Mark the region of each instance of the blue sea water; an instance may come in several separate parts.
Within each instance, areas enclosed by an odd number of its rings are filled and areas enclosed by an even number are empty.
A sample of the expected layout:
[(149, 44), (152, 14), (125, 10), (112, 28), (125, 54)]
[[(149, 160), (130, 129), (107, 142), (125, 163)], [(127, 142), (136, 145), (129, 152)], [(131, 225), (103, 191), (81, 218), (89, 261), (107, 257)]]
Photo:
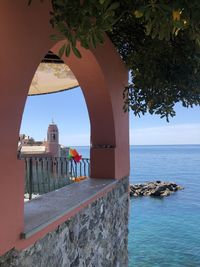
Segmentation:
[[(173, 181), (185, 187), (184, 191), (179, 191), (168, 197), (162, 199), (158, 199), (149, 197), (136, 198), (132, 198), (130, 202), (129, 235), (129, 267), (200, 267), (200, 145), (174, 145), (172, 146), (131, 146), (130, 153), (131, 162), (130, 183), (134, 183), (157, 180), (168, 181)], [(83, 147), (78, 150), (86, 157), (90, 154), (88, 147)]]
[(131, 168), (130, 183), (144, 182), (154, 180), (173, 181), (185, 187), (184, 191), (179, 191), (167, 198), (159, 199), (148, 197), (130, 199), (130, 205), (129, 234), (129, 267), (200, 267), (200, 172), (200, 145), (184, 145), (182, 146), (139, 146), (131, 147)]

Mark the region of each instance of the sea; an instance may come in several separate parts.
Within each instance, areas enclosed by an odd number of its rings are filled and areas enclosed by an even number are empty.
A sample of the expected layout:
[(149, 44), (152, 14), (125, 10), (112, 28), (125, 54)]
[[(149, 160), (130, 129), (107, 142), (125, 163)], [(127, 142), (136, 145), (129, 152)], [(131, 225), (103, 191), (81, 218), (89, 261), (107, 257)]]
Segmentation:
[[(129, 267), (200, 267), (200, 145), (161, 145), (156, 146), (130, 146), (130, 160), (131, 164), (130, 175), (130, 183), (139, 183), (158, 180), (174, 182), (184, 187), (184, 189), (164, 198), (141, 197), (137, 198), (131, 198), (130, 203), (129, 228), (129, 240), (128, 244), (129, 262)], [(84, 157), (89, 157), (89, 147), (79, 147), (78, 150)]]

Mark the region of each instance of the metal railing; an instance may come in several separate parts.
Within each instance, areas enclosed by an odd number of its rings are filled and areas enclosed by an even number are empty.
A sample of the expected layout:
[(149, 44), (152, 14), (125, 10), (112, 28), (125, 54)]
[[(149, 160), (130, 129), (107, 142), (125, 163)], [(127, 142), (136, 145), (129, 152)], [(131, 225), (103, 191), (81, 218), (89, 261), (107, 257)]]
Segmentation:
[(32, 199), (33, 195), (40, 195), (60, 188), (72, 183), (74, 178), (81, 176), (90, 176), (90, 160), (85, 158), (81, 159), (80, 163), (76, 163), (73, 159), (68, 160), (70, 159), (63, 157), (26, 157), (22, 159), (26, 160), (25, 161), (26, 176), (25, 177), (25, 194), (28, 199)]

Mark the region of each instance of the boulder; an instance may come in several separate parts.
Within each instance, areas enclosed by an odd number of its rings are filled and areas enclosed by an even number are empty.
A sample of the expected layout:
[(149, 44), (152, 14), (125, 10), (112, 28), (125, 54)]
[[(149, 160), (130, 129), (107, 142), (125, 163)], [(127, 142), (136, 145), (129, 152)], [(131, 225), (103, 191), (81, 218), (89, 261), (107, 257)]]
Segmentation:
[(144, 196), (161, 197), (165, 197), (170, 195), (178, 190), (182, 190), (183, 188), (183, 187), (176, 184), (177, 183), (170, 182), (154, 181), (152, 182), (147, 182), (143, 184), (140, 184), (130, 185), (130, 196), (138, 197), (139, 196)]

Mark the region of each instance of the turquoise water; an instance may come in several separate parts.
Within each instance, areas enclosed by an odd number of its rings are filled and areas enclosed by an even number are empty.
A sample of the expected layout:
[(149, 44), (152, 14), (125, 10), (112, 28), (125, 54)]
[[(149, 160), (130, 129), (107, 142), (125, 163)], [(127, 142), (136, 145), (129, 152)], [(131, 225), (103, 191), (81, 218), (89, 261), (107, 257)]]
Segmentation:
[(200, 267), (200, 196), (199, 192), (200, 188), (200, 146), (187, 146), (141, 146), (131, 147), (131, 169), (130, 182), (133, 183), (154, 180), (173, 181), (185, 187), (184, 191), (179, 191), (169, 197), (162, 199), (157, 199), (148, 197), (131, 199), (130, 208), (129, 233), (129, 267)]
[[(134, 183), (154, 180), (173, 181), (185, 187), (185, 189), (163, 199), (157, 199), (148, 197), (138, 198), (132, 198), (130, 202), (129, 237), (129, 267), (200, 267), (200, 172), (200, 145), (190, 145), (186, 146), (131, 146), (131, 162), (130, 183)], [(89, 154), (89, 147), (83, 147), (78, 149), (86, 158)]]

